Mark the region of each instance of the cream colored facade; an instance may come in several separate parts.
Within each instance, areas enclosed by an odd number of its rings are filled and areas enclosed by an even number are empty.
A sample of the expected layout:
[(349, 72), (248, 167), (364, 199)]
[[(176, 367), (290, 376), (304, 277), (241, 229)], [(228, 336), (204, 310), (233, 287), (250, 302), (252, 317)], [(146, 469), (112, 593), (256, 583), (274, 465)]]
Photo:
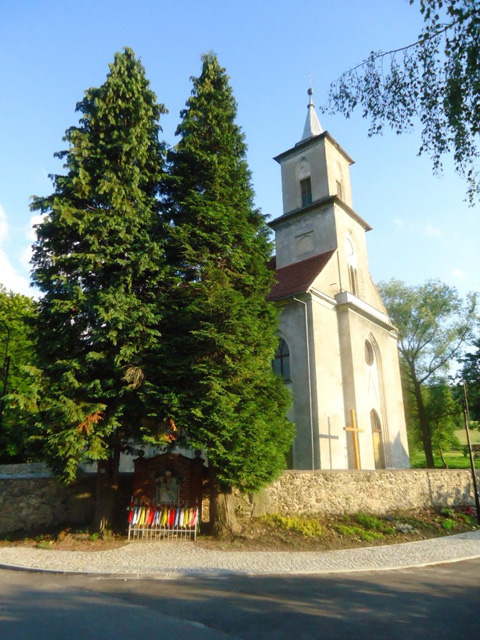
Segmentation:
[[(289, 417), (296, 423), (297, 433), (292, 452), (292, 468), (297, 469), (400, 468), (409, 466), (408, 450), (397, 346), (397, 336), (369, 272), (365, 234), (372, 228), (353, 210), (349, 166), (354, 162), (328, 133), (322, 131), (310, 100), (303, 141), (275, 158), (281, 165), (283, 200), (283, 215), (270, 223), (275, 232), (277, 283), (271, 296), (282, 307), (280, 336), (288, 345), (290, 373), (288, 383), (295, 400)], [(356, 419), (358, 432), (345, 431), (345, 427), (351, 426)]]

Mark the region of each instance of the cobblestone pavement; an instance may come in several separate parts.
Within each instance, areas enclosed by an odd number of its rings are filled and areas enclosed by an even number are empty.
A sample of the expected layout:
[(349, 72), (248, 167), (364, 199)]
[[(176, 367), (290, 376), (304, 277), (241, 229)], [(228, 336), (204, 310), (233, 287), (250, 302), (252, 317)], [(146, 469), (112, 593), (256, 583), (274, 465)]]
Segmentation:
[(82, 573), (137, 576), (202, 574), (206, 575), (227, 574), (260, 575), (324, 574), (376, 570), (389, 570), (457, 561), (480, 557), (480, 531), (404, 544), (321, 552), (266, 552), (205, 550), (188, 541), (131, 542), (122, 547), (113, 550), (93, 552), (77, 552), (19, 547), (0, 547), (0, 568), (12, 568), (69, 573)]

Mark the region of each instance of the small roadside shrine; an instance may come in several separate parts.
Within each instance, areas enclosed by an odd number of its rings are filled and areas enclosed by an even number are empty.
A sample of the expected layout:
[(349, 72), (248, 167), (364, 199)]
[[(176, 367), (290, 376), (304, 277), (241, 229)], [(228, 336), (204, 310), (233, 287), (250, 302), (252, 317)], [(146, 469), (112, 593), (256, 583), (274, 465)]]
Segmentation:
[(201, 517), (202, 491), (204, 475), (204, 462), (198, 453), (193, 459), (181, 454), (167, 453), (146, 459), (143, 455), (134, 460), (134, 490), (128, 517), (128, 539), (154, 540), (164, 538), (190, 538), (195, 540)]

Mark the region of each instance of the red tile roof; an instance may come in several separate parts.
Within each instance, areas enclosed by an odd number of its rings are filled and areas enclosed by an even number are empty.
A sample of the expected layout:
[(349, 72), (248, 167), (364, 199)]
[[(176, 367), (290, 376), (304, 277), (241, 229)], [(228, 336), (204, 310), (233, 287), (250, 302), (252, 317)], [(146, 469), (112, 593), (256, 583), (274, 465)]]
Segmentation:
[(278, 300), (292, 296), (307, 291), (315, 279), (323, 269), (333, 254), (335, 250), (331, 250), (326, 252), (276, 270), (276, 282), (267, 298), (269, 300)]

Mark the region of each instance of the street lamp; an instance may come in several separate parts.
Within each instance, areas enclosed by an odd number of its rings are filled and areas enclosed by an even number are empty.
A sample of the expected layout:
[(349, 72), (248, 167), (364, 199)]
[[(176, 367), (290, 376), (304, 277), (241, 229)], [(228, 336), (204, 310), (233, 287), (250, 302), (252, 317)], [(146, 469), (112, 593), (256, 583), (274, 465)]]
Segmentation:
[(0, 320), (0, 323), (3, 324), (6, 330), (7, 334), (5, 345), (4, 357), (3, 361), (2, 374), (3, 389), (2, 394), (0, 398), (0, 431), (1, 431), (3, 416), (4, 405), (7, 387), (8, 372), (9, 372), (10, 357), (8, 353), (10, 334), (10, 329), (7, 324), (4, 320)]

